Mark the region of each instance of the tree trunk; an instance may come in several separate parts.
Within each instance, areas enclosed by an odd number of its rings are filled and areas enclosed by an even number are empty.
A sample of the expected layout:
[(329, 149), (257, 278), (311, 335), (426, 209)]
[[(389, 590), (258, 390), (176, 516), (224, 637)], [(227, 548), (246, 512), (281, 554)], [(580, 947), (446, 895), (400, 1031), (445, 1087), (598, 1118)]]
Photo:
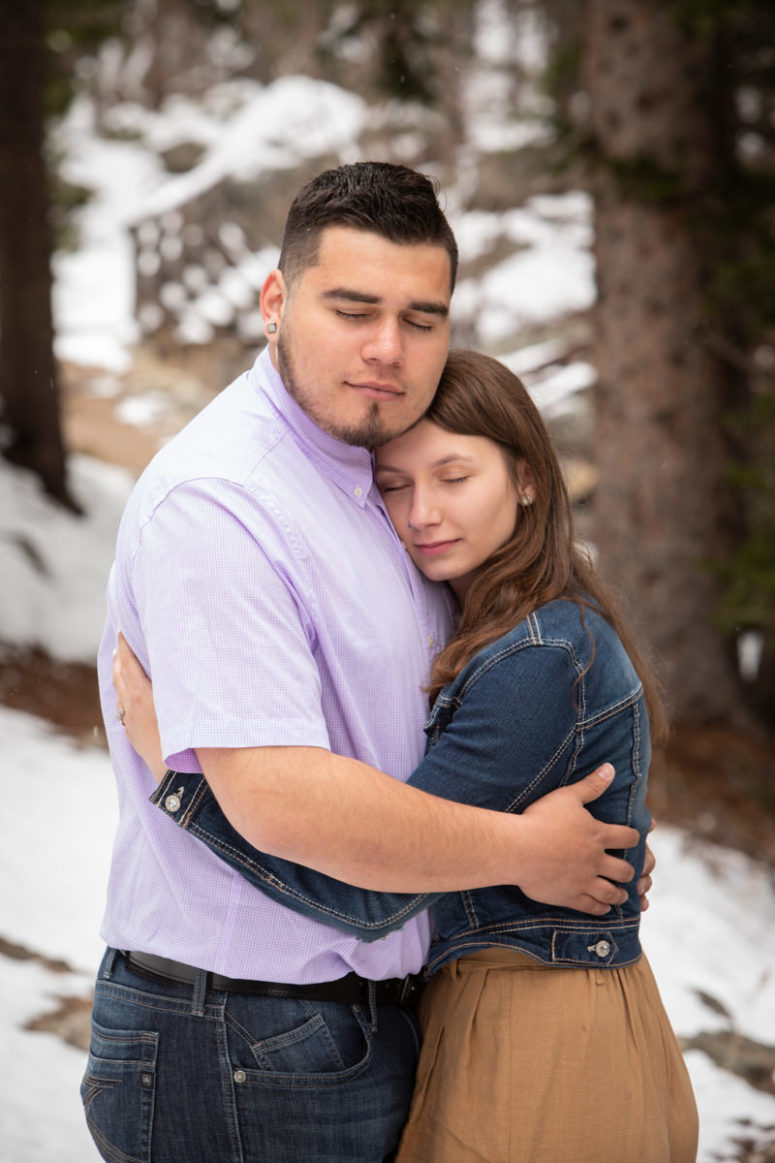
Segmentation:
[(2, 424), (8, 431), (4, 457), (38, 474), (48, 494), (75, 510), (68, 492), (56, 370), (53, 352), (48, 184), (44, 156), (43, 92), (45, 68), (42, 4), (0, 0), (0, 251), (0, 394), (2, 398)]
[(697, 234), (697, 211), (715, 175), (716, 152), (706, 87), (711, 67), (710, 47), (684, 33), (674, 19), (674, 8), (661, 0), (587, 0), (583, 62), (594, 150), (595, 248), (598, 288), (595, 322), (599, 381), (596, 391), (597, 457), (602, 479), (595, 498), (595, 530), (603, 573), (625, 592), (643, 639), (652, 646), (674, 720), (688, 722), (735, 718), (743, 704), (732, 649), (713, 623), (720, 596), (709, 562), (721, 560), (731, 535), (725, 487), (726, 451), (723, 433), (724, 370), (701, 342), (706, 306), (705, 250)]

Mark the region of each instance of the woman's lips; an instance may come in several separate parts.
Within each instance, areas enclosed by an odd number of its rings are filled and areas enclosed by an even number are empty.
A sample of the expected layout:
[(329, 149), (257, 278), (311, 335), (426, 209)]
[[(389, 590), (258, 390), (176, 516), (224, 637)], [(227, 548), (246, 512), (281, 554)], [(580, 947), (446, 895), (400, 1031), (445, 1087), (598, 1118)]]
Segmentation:
[(413, 545), (416, 551), (424, 556), (432, 557), (443, 553), (450, 548), (458, 543), (458, 539), (429, 543), (417, 544)]

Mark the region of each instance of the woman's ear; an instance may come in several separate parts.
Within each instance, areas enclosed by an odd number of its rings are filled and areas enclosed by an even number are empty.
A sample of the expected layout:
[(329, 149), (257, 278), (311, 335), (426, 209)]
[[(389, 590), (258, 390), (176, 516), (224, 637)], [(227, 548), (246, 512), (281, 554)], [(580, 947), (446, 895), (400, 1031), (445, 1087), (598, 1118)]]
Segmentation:
[[(535, 499), (535, 492), (536, 486), (535, 475), (530, 465), (525, 460), (520, 459), (517, 464), (517, 492), (521, 503), (532, 504)], [(526, 502), (525, 498), (530, 498)]]

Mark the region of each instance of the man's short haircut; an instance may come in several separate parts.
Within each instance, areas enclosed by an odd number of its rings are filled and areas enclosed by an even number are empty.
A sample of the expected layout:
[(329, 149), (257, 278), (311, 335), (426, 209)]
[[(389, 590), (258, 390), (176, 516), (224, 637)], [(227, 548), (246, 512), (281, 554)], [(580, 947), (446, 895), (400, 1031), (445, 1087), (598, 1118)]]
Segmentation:
[(302, 188), (292, 202), (285, 225), (279, 267), (289, 284), (316, 263), (321, 233), (330, 226), (343, 226), (377, 234), (394, 243), (402, 245), (436, 244), (446, 249), (450, 260), (451, 290), (455, 287), (458, 261), (458, 250), (454, 235), (439, 204), (436, 181), (405, 166), (376, 162), (360, 162), (324, 171)]

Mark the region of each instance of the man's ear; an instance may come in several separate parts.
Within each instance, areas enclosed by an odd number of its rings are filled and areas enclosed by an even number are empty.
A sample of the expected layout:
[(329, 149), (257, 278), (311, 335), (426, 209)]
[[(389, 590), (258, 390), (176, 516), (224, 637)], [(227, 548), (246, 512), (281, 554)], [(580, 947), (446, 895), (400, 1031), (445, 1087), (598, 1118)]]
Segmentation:
[(279, 330), (282, 311), (287, 298), (287, 289), (284, 277), (281, 271), (276, 268), (270, 272), (263, 284), (260, 297), (260, 308), (264, 322), (264, 330), (270, 343), (276, 341)]

